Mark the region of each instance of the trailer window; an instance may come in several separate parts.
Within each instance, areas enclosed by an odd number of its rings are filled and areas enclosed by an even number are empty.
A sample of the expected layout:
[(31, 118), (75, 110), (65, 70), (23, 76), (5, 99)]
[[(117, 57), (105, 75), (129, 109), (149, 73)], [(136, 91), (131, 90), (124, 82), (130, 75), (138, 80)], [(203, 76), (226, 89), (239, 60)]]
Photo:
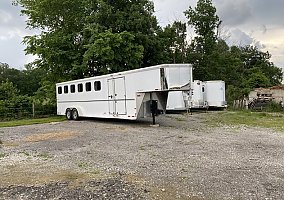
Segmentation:
[(78, 92), (83, 92), (83, 84), (78, 84)]
[(64, 93), (67, 94), (68, 92), (68, 86), (64, 86)]
[(87, 82), (85, 85), (87, 93), (89, 91), (91, 91), (91, 82)]
[(99, 81), (95, 81), (94, 84), (94, 90), (96, 91), (100, 91), (101, 89), (101, 82)]
[(71, 93), (75, 93), (75, 85), (71, 85), (70, 87), (70, 91)]
[(62, 94), (62, 87), (58, 87), (58, 94)]

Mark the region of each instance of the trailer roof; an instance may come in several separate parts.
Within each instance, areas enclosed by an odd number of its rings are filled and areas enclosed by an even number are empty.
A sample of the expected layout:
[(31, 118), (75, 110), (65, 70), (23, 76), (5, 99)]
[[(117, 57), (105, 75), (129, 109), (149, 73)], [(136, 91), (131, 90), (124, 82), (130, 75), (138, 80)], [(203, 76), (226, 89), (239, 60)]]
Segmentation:
[(149, 67), (141, 68), (120, 72), (104, 75), (92, 77), (87, 78), (79, 79), (63, 82), (58, 83), (55, 85), (67, 84), (76, 83), (76, 82), (92, 80), (100, 79), (104, 78), (108, 78), (108, 77), (124, 75), (128, 74), (137, 73), (145, 71), (148, 71), (161, 68), (167, 68), (184, 67), (192, 67), (192, 65), (190, 64), (160, 64), (162, 65), (157, 65)]

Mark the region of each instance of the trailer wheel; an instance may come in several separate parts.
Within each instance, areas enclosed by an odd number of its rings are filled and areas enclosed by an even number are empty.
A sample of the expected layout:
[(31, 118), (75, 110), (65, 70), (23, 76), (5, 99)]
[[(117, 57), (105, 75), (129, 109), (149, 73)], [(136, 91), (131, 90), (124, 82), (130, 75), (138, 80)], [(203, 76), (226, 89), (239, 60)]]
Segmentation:
[(71, 120), (72, 118), (72, 113), (71, 109), (67, 108), (69, 109), (66, 109), (66, 116), (67, 120)]
[(72, 116), (73, 120), (78, 120), (79, 119), (79, 115), (77, 109), (74, 108), (72, 111)]

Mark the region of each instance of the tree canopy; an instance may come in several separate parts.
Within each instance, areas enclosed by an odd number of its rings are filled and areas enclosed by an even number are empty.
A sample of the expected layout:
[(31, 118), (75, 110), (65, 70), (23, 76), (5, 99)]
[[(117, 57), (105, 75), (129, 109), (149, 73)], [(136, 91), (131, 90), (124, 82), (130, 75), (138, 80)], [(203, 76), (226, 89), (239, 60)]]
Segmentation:
[(24, 41), (27, 45), (27, 53), (38, 55), (39, 59), (33, 64), (50, 72), (55, 82), (65, 77), (68, 79), (80, 78), (129, 69), (148, 66), (158, 63), (156, 51), (155, 51), (158, 38), (155, 33), (160, 29), (157, 24), (157, 20), (153, 14), (154, 10), (153, 2), (146, 0), (127, 0), (120, 1), (98, 0), (29, 0), (16, 0), (17, 4), (23, 7), (22, 13), (28, 17), (27, 23), (30, 28), (38, 29), (42, 31), (39, 35), (27, 36)]
[(253, 46), (239, 46), (241, 47), (233, 46), (229, 47), (224, 40), (219, 37), (218, 31), (222, 21), (221, 21), (216, 13), (216, 9), (211, 0), (198, 0), (196, 8), (189, 7), (185, 14), (188, 19), (188, 25), (194, 28), (196, 33), (195, 37), (191, 42), (187, 49), (187, 62), (194, 64), (194, 78), (201, 80), (224, 80), (227, 85), (227, 96), (229, 101), (247, 96), (250, 90), (259, 87), (266, 87), (281, 84), (283, 77), (282, 70), (274, 65), (270, 60), (272, 56), (267, 52), (263, 52)]
[[(154, 12), (154, 3), (149, 0), (27, 0), (15, 0), (15, 4), (21, 6), (22, 12), (27, 18), (28, 28), (39, 30), (37, 34), (25, 37), (24, 41), (27, 45), (26, 53), (38, 55), (38, 59), (29, 65), (28, 69), (21, 71), (10, 68), (4, 65), (0, 65), (0, 79), (1, 83), (11, 82), (20, 94), (36, 95), (46, 102), (55, 102), (54, 88), (56, 82), (93, 76), (165, 63), (191, 63), (194, 67), (194, 80), (225, 80), (227, 88), (227, 98), (231, 100), (241, 98), (254, 88), (259, 87), (266, 87), (281, 84), (283, 76), (282, 70), (271, 62), (271, 56), (269, 52), (264, 52), (253, 46), (229, 46), (218, 34), (221, 25), (221, 21), (211, 0), (198, 0), (195, 7), (189, 7), (184, 13), (187, 19), (187, 24), (177, 20), (163, 28), (159, 27)], [(187, 34), (188, 26), (194, 28), (196, 35), (191, 41)], [(32, 87), (24, 88), (28, 84)]]

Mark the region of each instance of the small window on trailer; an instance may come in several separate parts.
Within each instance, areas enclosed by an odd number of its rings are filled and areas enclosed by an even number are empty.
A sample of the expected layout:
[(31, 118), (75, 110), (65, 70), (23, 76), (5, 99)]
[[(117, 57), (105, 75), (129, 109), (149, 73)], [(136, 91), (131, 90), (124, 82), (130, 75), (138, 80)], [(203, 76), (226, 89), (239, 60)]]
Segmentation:
[(64, 86), (64, 93), (67, 94), (68, 92), (68, 86)]
[(70, 87), (70, 91), (71, 93), (75, 93), (75, 85), (71, 85)]
[(60, 87), (62, 86), (58, 87), (58, 94), (62, 94), (62, 87)]
[(78, 92), (83, 92), (83, 84), (81, 83), (79, 84), (78, 85)]
[(85, 85), (86, 90), (87, 92), (91, 91), (91, 82), (87, 82)]
[(94, 90), (96, 91), (100, 91), (101, 89), (101, 82), (99, 81), (95, 81), (94, 84)]

